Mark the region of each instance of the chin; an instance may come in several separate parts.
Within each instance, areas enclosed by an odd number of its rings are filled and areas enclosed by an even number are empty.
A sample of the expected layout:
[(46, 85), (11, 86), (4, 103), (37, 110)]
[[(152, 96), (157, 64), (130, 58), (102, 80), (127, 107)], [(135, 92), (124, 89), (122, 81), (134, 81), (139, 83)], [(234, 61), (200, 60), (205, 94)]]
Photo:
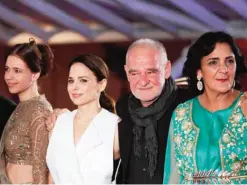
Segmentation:
[(9, 92), (12, 94), (16, 94), (20, 93), (20, 91), (13, 89), (9, 89)]
[(83, 103), (80, 101), (72, 99), (73, 104), (77, 106), (81, 105)]
[(161, 92), (148, 91), (150, 92), (145, 91), (147, 92), (142, 91), (144, 92), (138, 92), (134, 94), (136, 98), (142, 101), (148, 101), (146, 102), (152, 101), (158, 98), (156, 97), (159, 97), (160, 93)]
[(218, 92), (221, 93), (227, 93), (233, 89), (231, 88), (221, 88), (214, 90)]
[(149, 102), (155, 100), (156, 98), (156, 97), (152, 95), (153, 96), (145, 96), (138, 94), (140, 95), (136, 94), (135, 97), (141, 101), (145, 102)]
[(82, 106), (86, 105), (91, 101), (87, 101), (83, 99), (84, 100), (80, 99), (72, 99), (73, 104), (77, 106)]

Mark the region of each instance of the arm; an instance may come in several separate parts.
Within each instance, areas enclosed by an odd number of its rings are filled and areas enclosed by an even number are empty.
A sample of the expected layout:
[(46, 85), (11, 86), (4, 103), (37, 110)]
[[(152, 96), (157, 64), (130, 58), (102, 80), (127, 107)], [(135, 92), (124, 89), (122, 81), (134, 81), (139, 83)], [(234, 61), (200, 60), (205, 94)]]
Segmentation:
[(245, 91), (244, 96), (242, 96), (241, 103), (241, 108), (244, 115), (247, 120), (247, 91), (246, 93)]
[[(175, 156), (174, 144), (173, 137), (173, 121), (172, 121), (171, 120), (170, 130), (169, 128), (169, 133), (167, 141), (166, 155), (165, 158), (164, 173), (163, 184), (179, 184), (181, 178), (179, 173), (178, 172), (177, 163), (176, 165)], [(173, 117), (172, 119), (173, 120)]]
[[(52, 178), (51, 173), (49, 171), (48, 180), (48, 184), (54, 184), (54, 182)], [(52, 134), (53, 128), (49, 133), (49, 142)]]
[(41, 114), (32, 121), (30, 127), (30, 136), (32, 144), (32, 167), (33, 179), (33, 183), (38, 184), (47, 184), (48, 182), (48, 169), (46, 163), (46, 153), (48, 145), (48, 140), (49, 134), (45, 126), (46, 116), (44, 113), (39, 113)]
[(114, 158), (115, 160), (120, 158), (120, 154), (119, 143), (118, 128), (118, 125), (117, 125), (115, 130), (114, 139), (114, 149), (113, 150), (114, 154)]

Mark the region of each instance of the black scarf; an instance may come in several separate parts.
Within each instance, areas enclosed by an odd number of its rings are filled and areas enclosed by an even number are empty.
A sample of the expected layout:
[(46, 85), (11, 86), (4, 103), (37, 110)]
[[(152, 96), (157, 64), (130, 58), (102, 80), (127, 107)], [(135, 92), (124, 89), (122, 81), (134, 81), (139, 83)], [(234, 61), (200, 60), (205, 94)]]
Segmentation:
[(157, 163), (158, 149), (157, 132), (156, 134), (157, 128), (157, 122), (164, 114), (170, 106), (176, 96), (176, 86), (174, 81), (172, 78), (168, 78), (165, 83), (164, 87), (161, 94), (157, 100), (148, 107), (143, 107), (140, 102), (140, 100), (136, 99), (132, 93), (129, 97), (128, 102), (128, 109), (130, 113), (131, 117), (134, 122), (133, 133), (133, 143), (134, 155), (140, 158), (141, 154), (142, 146), (142, 134), (145, 133), (145, 157), (148, 158), (148, 162), (149, 164), (148, 169), (150, 177), (153, 177), (156, 169)]

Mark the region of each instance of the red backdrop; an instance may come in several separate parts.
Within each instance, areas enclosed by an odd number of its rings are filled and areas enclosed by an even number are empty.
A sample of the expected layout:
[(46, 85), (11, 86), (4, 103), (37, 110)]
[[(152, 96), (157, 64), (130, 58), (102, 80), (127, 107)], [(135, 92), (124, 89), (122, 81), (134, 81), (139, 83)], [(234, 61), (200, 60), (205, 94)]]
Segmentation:
[[(120, 97), (122, 93), (128, 91), (128, 82), (125, 80), (124, 75), (123, 67), (125, 59), (125, 54), (130, 42), (125, 42), (121, 43), (110, 43), (106, 44), (98, 43), (83, 44), (61, 45), (51, 45), (55, 55), (55, 69), (53, 73), (48, 77), (40, 81), (40, 88), (43, 93), (45, 93), (48, 99), (52, 104), (54, 108), (58, 107), (62, 108), (65, 107), (70, 109), (74, 108), (68, 96), (66, 88), (67, 83), (68, 69), (68, 64), (73, 57), (79, 54), (86, 53), (92, 53), (101, 57), (106, 61), (108, 65), (111, 70), (111, 75), (109, 80), (107, 92), (116, 100)], [(182, 49), (190, 44), (190, 41), (184, 40), (172, 40), (170, 41), (165, 41), (163, 42), (167, 50), (169, 60), (174, 61), (180, 56)], [(15, 97), (9, 94), (6, 88), (5, 84), (3, 80), (4, 68), (4, 55), (9, 47), (6, 46), (0, 46), (0, 67), (0, 92), (1, 94), (15, 100)], [(238, 44), (247, 60), (247, 40), (237, 40)], [(247, 90), (247, 76), (240, 78), (241, 83), (243, 86), (243, 90)]]

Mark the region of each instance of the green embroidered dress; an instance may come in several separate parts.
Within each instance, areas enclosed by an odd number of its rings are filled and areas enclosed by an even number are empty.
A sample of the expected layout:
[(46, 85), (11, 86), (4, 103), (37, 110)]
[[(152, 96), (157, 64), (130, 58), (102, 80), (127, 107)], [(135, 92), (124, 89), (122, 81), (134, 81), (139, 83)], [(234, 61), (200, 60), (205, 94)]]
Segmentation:
[(247, 121), (244, 116), (239, 105), (241, 93), (232, 104), (231, 106), (225, 109), (214, 112), (211, 112), (201, 106), (197, 97), (179, 105), (175, 110), (172, 117), (168, 140), (165, 160), (164, 179), (164, 184), (183, 183), (194, 183), (193, 174), (196, 172), (206, 170), (204, 171), (214, 170), (231, 172), (231, 176), (235, 176), (230, 179), (231, 183), (247, 183)]

